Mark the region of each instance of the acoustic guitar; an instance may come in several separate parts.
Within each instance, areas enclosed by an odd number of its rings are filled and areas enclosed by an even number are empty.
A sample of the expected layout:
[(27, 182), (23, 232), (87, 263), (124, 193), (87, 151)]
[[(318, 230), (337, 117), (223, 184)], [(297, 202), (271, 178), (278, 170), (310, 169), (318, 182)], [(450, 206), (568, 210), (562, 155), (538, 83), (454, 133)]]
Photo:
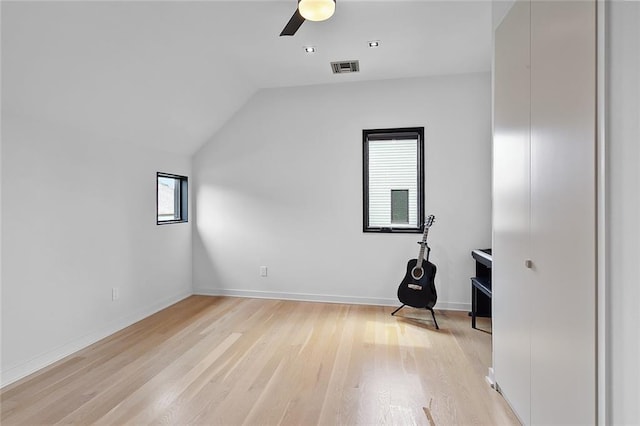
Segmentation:
[(428, 233), (435, 220), (434, 215), (429, 215), (425, 223), (422, 240), (418, 242), (420, 249), (417, 258), (408, 261), (406, 269), (406, 273), (398, 288), (397, 295), (399, 300), (403, 305), (391, 314), (392, 315), (406, 305), (416, 308), (425, 308), (431, 311), (436, 327), (438, 327), (433, 310), (437, 300), (437, 294), (434, 281), (437, 269), (435, 265), (429, 261), (430, 249), (427, 244)]

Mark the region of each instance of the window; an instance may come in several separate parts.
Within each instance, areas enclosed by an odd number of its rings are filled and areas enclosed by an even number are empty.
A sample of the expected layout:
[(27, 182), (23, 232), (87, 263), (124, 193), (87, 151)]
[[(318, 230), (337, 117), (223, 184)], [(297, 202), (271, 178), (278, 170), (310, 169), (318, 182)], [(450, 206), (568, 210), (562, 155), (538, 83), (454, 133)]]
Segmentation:
[(363, 130), (363, 232), (422, 232), (424, 219), (424, 191), (423, 187), (424, 173), (423, 151), (424, 147), (424, 128), (412, 128)]
[(188, 221), (188, 177), (158, 172), (157, 175), (157, 224), (163, 224), (184, 222)]
[(391, 189), (391, 223), (405, 224), (409, 224), (409, 190), (407, 189), (399, 190), (401, 189)]

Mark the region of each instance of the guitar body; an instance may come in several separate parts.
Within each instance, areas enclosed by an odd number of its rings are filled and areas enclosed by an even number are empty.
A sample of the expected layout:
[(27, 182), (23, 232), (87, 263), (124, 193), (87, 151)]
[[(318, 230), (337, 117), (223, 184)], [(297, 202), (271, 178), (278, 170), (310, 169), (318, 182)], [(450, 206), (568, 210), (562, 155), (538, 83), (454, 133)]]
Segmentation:
[(434, 264), (426, 260), (421, 261), (421, 268), (416, 268), (417, 264), (417, 259), (408, 260), (406, 274), (398, 288), (397, 295), (399, 300), (403, 305), (407, 305), (416, 308), (421, 308), (432, 309), (437, 300), (437, 295), (434, 281), (437, 268)]

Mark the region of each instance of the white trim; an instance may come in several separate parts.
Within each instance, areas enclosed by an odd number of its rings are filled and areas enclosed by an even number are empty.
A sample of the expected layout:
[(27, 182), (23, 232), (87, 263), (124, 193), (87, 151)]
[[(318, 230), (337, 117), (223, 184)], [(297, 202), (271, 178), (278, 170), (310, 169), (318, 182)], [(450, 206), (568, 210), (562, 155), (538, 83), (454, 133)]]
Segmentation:
[(0, 372), (0, 389), (46, 367), (109, 336), (178, 302), (190, 296), (190, 292), (176, 295), (153, 304), (146, 308), (112, 322), (104, 327), (50, 351), (44, 353), (24, 362), (10, 367), (5, 370)]
[[(302, 293), (276, 292), (249, 290), (225, 289), (213, 289), (199, 288), (194, 290), (194, 295), (217, 296), (230, 296), (248, 298), (271, 299), (301, 301), (332, 303), (387, 306), (397, 306), (401, 304), (397, 299), (385, 298), (372, 298), (353, 296), (327, 295)], [(470, 311), (471, 307), (471, 303), (453, 302), (442, 302), (438, 301), (435, 307), (436, 310)]]
[(494, 370), (492, 367), (489, 367), (487, 376), (485, 376), (485, 381), (489, 384), (492, 389), (496, 389), (495, 377)]
[(597, 0), (596, 4), (597, 28), (596, 64), (597, 82), (596, 127), (597, 189), (596, 211), (597, 215), (597, 254), (596, 263), (597, 267), (596, 286), (597, 313), (596, 314), (597, 328), (596, 332), (597, 342), (596, 362), (597, 386), (596, 390), (597, 424), (602, 425), (608, 424), (608, 399), (607, 386), (608, 378), (607, 365), (608, 361), (607, 352), (608, 343), (607, 326), (607, 254), (608, 240), (606, 222), (607, 214), (607, 184), (606, 173), (607, 151), (606, 147), (607, 121), (606, 109), (607, 105), (607, 73), (606, 26), (607, 12), (607, 0)]

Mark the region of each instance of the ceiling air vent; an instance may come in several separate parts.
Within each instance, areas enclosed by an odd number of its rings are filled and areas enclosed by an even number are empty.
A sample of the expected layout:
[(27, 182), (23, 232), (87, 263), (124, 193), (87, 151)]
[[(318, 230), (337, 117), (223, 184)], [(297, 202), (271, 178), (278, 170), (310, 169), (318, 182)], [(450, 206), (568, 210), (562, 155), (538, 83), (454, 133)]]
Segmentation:
[(359, 72), (359, 63), (358, 59), (353, 61), (347, 61), (331, 62), (331, 67), (334, 74), (350, 73), (355, 72)]

